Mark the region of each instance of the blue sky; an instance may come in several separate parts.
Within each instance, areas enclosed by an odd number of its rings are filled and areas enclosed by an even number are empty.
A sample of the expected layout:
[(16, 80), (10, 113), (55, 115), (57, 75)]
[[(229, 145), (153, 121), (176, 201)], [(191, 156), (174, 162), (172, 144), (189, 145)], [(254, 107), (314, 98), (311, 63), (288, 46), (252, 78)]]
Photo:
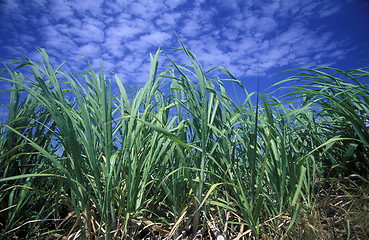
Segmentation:
[[(125, 82), (129, 84), (142, 83), (146, 81), (149, 70), (149, 52), (153, 53), (160, 47), (166, 53), (180, 46), (174, 32), (178, 34), (187, 47), (197, 55), (205, 70), (215, 66), (224, 66), (242, 81), (249, 90), (254, 91), (259, 74), (263, 90), (282, 77), (275, 74), (284, 69), (300, 67), (308, 67), (312, 64), (347, 69), (369, 66), (369, 1), (365, 0), (223, 0), (195, 0), (191, 1), (179, 0), (144, 0), (134, 1), (80, 0), (76, 1), (58, 0), (0, 0), (0, 58), (9, 58), (27, 56), (36, 60), (40, 59), (35, 48), (45, 48), (54, 63), (66, 62), (77, 68), (85, 61), (80, 57), (86, 56), (96, 68), (101, 59), (105, 68), (114, 72)], [(7, 84), (0, 82), (1, 91), (8, 88)]]

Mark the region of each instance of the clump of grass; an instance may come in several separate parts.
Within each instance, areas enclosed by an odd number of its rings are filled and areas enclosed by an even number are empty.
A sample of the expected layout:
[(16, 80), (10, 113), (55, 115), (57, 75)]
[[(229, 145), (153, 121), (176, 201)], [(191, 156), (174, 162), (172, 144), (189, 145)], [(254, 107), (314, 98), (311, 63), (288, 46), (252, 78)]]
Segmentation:
[(368, 106), (369, 100), (369, 92), (368, 85), (364, 83), (369, 75), (368, 69), (358, 69), (347, 71), (329, 68), (320, 68), (316, 69), (300, 69), (306, 72), (287, 79), (282, 82), (294, 82), (298, 81), (300, 83), (287, 87), (295, 90), (286, 95), (291, 97), (304, 105), (311, 105), (314, 116), (320, 122), (317, 127), (321, 128), (321, 132), (328, 137), (332, 139), (341, 139), (342, 141), (334, 141), (326, 146), (325, 152), (333, 143), (342, 145), (324, 156), (325, 165), (330, 169), (325, 172), (330, 176), (347, 175), (355, 173), (367, 178), (369, 177), (369, 163), (368, 159), (369, 141), (368, 120), (369, 110)]
[[(306, 228), (300, 222), (309, 216), (307, 209), (319, 210), (319, 195), (326, 187), (316, 184), (325, 177), (356, 175), (368, 180), (368, 129), (367, 86), (357, 79), (369, 75), (364, 69), (346, 72), (330, 69), (314, 69), (280, 83), (290, 82), (298, 78), (304, 80), (307, 84), (294, 85), (292, 90), (280, 99), (259, 95), (255, 104), (251, 99), (254, 93), (249, 94), (241, 82), (226, 69), (218, 67), (205, 71), (196, 59), (195, 55), (182, 44), (180, 50), (188, 57), (190, 65), (181, 64), (169, 58), (170, 64), (162, 73), (157, 72), (161, 50), (151, 57), (150, 77), (143, 87), (133, 91), (116, 76), (112, 80), (107, 78), (102, 67), (97, 74), (91, 67), (79, 75), (63, 72), (63, 64), (55, 68), (51, 65), (46, 50), (39, 49), (44, 60), (40, 63), (25, 60), (16, 70), (4, 69), (1, 80), (13, 83), (9, 108), (9, 119), (1, 126), (0, 204), (1, 235), (31, 239), (38, 238), (123, 239), (153, 237), (171, 239), (222, 237), (226, 239), (249, 239), (269, 237), (288, 238), (297, 232), (306, 237)], [(242, 105), (233, 101), (225, 87), (229, 81), (246, 94)], [(328, 74), (328, 71), (336, 71), (347, 79)], [(18, 70), (26, 68), (32, 73), (24, 76)], [(119, 89), (119, 94), (113, 95), (112, 87)], [(222, 78), (216, 76), (217, 71), (221, 73)], [(27, 97), (21, 99), (20, 92)], [(324, 214), (324, 207), (318, 213)]]

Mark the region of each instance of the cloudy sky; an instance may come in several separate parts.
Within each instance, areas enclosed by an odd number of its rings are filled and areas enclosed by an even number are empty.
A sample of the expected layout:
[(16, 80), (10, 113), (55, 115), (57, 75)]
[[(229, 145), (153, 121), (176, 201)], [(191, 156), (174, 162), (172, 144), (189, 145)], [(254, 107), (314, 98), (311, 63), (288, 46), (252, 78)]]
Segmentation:
[[(146, 82), (149, 70), (149, 52), (155, 53), (159, 46), (166, 54), (180, 45), (174, 33), (178, 34), (187, 47), (196, 54), (206, 70), (214, 66), (224, 66), (240, 79), (253, 91), (258, 74), (264, 88), (278, 80), (277, 72), (289, 68), (306, 67), (311, 64), (350, 69), (369, 65), (369, 0), (200, 0), (140, 0), (136, 1), (122, 0), (80, 0), (76, 1), (60, 0), (0, 0), (0, 59), (27, 56), (33, 59), (39, 59), (36, 48), (45, 48), (55, 63), (67, 62), (72, 66), (79, 67), (84, 60), (80, 57), (86, 56), (94, 66), (98, 66), (101, 59), (105, 68), (114, 72), (126, 82), (131, 84)], [(6, 88), (4, 84), (0, 83), (0, 88)]]

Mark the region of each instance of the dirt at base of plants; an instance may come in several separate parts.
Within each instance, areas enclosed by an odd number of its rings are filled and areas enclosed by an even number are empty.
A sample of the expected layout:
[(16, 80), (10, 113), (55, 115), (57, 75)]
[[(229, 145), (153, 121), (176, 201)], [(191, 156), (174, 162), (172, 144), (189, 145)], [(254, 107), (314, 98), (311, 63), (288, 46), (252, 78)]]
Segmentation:
[[(355, 175), (344, 178), (330, 178), (320, 179), (319, 183), (317, 187), (319, 190), (316, 196), (316, 200), (311, 207), (305, 207), (301, 210), (297, 221), (289, 233), (285, 233), (288, 220), (281, 224), (281, 227), (273, 226), (262, 228), (260, 233), (259, 238), (255, 238), (251, 233), (235, 239), (243, 240), (256, 239), (268, 240), (281, 239), (290, 239), (315, 240), (322, 239), (326, 240), (347, 239), (369, 239), (369, 181)], [(153, 240), (168, 239), (168, 234), (160, 233), (157, 231), (149, 231), (149, 225), (144, 225), (137, 231), (141, 234), (136, 234), (134, 238), (127, 237), (123, 239), (148, 239)], [(204, 239), (209, 240), (228, 239), (226, 238), (218, 238), (214, 235), (214, 231), (208, 227), (194, 237), (182, 232), (181, 236), (177, 236), (169, 239), (190, 239), (197, 240)], [(59, 239), (68, 239), (67, 234), (52, 234), (37, 239), (46, 239), (50, 240)], [(14, 236), (9, 239), (23, 239), (16, 236)], [(227, 234), (223, 235), (218, 235), (227, 237)], [(113, 238), (117, 240), (123, 238)]]
[(293, 227), (293, 231), (288, 235), (293, 239), (351, 239), (369, 239), (369, 182), (356, 175), (352, 175), (345, 178), (338, 178), (322, 179), (320, 185), (320, 189), (314, 205), (309, 209), (305, 209), (301, 212), (297, 224)]

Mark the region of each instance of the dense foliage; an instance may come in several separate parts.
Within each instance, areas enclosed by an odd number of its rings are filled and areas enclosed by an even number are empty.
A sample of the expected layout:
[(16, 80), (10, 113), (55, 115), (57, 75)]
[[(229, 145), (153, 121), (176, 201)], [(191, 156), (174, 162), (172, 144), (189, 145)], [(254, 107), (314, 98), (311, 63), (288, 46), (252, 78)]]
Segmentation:
[[(217, 67), (205, 72), (189, 50), (181, 48), (192, 64), (184, 65), (169, 59), (171, 64), (163, 73), (158, 73), (159, 50), (151, 59), (150, 78), (143, 87), (136, 90), (128, 89), (116, 75), (114, 80), (107, 79), (103, 71), (96, 73), (90, 68), (78, 75), (64, 72), (62, 65), (54, 69), (44, 49), (39, 50), (45, 60), (38, 64), (30, 60), (15, 63), (3, 69), (1, 80), (12, 83), (8, 120), (1, 124), (0, 155), (0, 236), (4, 238), (47, 239), (104, 239), (141, 238), (154, 235), (158, 239), (181, 239), (187, 237), (206, 238), (211, 235), (231, 239), (241, 239), (271, 236), (278, 238), (289, 237), (299, 220), (302, 210), (312, 208), (316, 203), (323, 179), (353, 177), (367, 184), (369, 173), (369, 91), (367, 83), (369, 72), (365, 69), (343, 71), (335, 69), (299, 69), (302, 73), (278, 83), (281, 88), (288, 88), (287, 94), (279, 99), (260, 95), (252, 97), (235, 77), (224, 68)], [(238, 104), (227, 93), (225, 84), (235, 84), (245, 95), (244, 103)], [(112, 86), (117, 86), (119, 93), (113, 95)], [(10, 70), (14, 64), (21, 64), (16, 70)], [(224, 78), (214, 77), (217, 70)], [(26, 68), (31, 74), (20, 74)]]

